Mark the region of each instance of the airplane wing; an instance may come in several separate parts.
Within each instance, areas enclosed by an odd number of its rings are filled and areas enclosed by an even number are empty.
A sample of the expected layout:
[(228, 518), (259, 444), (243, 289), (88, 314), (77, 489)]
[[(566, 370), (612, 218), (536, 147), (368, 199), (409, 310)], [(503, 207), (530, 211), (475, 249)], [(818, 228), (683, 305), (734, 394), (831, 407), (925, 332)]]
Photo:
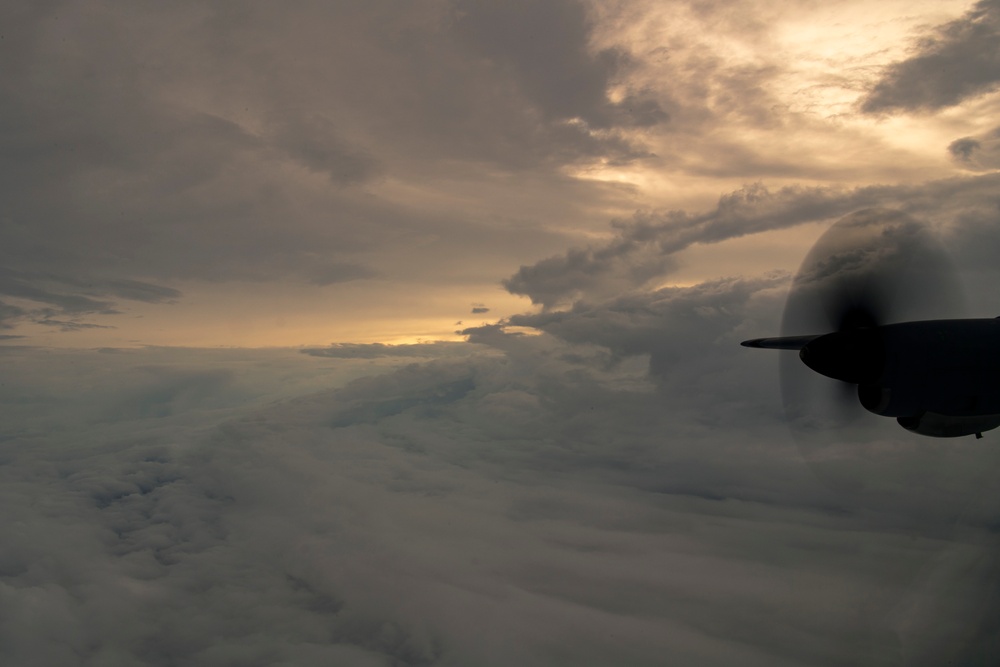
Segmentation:
[(813, 335), (782, 337), (761, 338), (742, 341), (741, 345), (747, 347), (769, 349), (799, 350), (814, 339), (819, 338), (822, 334)]

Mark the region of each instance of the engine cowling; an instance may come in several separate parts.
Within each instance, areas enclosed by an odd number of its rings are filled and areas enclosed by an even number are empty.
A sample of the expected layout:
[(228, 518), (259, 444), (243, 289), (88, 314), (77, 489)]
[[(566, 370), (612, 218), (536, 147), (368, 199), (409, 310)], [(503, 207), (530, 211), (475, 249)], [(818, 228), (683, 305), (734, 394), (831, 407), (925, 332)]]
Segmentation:
[(931, 412), (924, 412), (915, 416), (897, 418), (897, 422), (905, 429), (922, 435), (934, 437), (957, 437), (975, 434), (977, 437), (981, 437), (982, 432), (994, 429), (1000, 426), (1000, 415), (968, 416), (950, 416), (942, 415)]
[(800, 350), (801, 360), (815, 371), (832, 378), (857, 385), (858, 400), (865, 409), (880, 416), (895, 417), (902, 427), (919, 434), (940, 437), (977, 434), (1000, 426), (1000, 319), (982, 320), (947, 320), (912, 322), (848, 330), (820, 336), (808, 341)]

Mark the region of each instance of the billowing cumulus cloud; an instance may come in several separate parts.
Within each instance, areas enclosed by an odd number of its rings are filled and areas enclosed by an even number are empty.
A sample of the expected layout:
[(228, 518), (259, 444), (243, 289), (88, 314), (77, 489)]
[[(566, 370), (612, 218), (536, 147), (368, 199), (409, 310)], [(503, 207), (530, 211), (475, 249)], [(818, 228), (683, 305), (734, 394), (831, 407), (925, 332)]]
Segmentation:
[[(530, 337), (487, 327), (468, 334), (493, 352), (414, 365), (345, 385), (333, 374), (325, 380), (340, 387), (298, 396), (266, 407), (241, 407), (240, 396), (275, 397), (275, 379), (300, 375), (316, 357), (275, 352), (204, 352), (180, 369), (181, 351), (64, 352), (59, 363), (40, 351), (8, 349), (7, 380), (32, 368), (30, 402), (5, 392), (4, 531), (0, 604), (4, 609), (0, 653), (9, 663), (41, 658), (73, 664), (125, 663), (218, 665), (241, 662), (437, 665), (488, 664), (660, 664), (667, 653), (690, 665), (866, 663), (885, 655), (890, 664), (936, 664), (923, 658), (962, 655), (968, 665), (992, 651), (995, 536), (987, 528), (997, 508), (977, 493), (995, 462), (988, 444), (964, 443), (960, 449), (915, 446), (900, 428), (878, 433), (890, 461), (903, 461), (922, 492), (908, 494), (889, 483), (844, 496), (817, 485), (789, 442), (772, 385), (774, 358), (738, 348), (751, 312), (768, 313), (781, 306), (775, 281), (725, 283), (651, 295), (647, 303), (610, 303), (604, 316), (584, 312), (530, 323), (553, 333)], [(80, 406), (74, 376), (59, 378), (65, 363), (99, 387)], [(963, 472), (973, 459), (981, 471), (972, 481)]]
[(961, 18), (937, 28), (933, 34), (922, 39), (911, 57), (889, 66), (862, 102), (861, 109), (868, 113), (938, 109), (955, 105), (968, 98), (994, 90), (1000, 82), (1000, 45), (1000, 4), (994, 0), (980, 0)]

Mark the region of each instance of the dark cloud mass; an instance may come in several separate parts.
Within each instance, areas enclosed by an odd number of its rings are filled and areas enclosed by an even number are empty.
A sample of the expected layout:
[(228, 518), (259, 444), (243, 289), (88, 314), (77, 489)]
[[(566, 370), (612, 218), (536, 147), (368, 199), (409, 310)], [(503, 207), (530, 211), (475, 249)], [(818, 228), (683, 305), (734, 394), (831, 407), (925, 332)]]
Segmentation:
[(861, 110), (867, 113), (879, 113), (897, 111), (932, 110), (955, 105), (968, 98), (994, 90), (1000, 82), (1000, 3), (996, 0), (980, 0), (962, 18), (939, 27), (934, 33), (919, 42), (913, 55), (888, 67), (879, 80), (861, 103)]

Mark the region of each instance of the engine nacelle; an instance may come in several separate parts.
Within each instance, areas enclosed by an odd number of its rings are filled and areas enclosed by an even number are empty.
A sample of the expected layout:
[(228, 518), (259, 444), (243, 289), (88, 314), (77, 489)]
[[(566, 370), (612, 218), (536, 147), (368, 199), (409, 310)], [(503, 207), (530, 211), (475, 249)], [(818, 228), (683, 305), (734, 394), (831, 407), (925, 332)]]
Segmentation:
[(904, 417), (916, 414), (923, 410), (921, 403), (922, 395), (912, 390), (908, 391), (904, 388), (875, 385), (863, 385), (858, 385), (857, 393), (860, 403), (868, 411), (881, 416)]
[(1000, 318), (991, 319), (932, 320), (850, 328), (823, 335), (801, 335), (743, 341), (743, 346), (776, 349), (798, 350), (803, 363), (818, 374), (856, 386), (859, 401), (866, 410), (881, 416), (895, 417), (902, 427), (923, 435), (946, 437), (974, 434), (1000, 427)]
[[(880, 416), (895, 417), (902, 427), (919, 434), (936, 437), (954, 437), (980, 433), (1000, 426), (1000, 320), (951, 320), (907, 323), (826, 336), (816, 340), (814, 354), (808, 359), (832, 377), (831, 368), (842, 377), (868, 377), (858, 384), (857, 394), (860, 403), (867, 410)], [(854, 357), (854, 365), (840, 362), (846, 357)], [(873, 370), (864, 374), (865, 367)]]
[(928, 412), (924, 412), (916, 416), (897, 418), (897, 422), (905, 429), (922, 435), (934, 437), (958, 437), (976, 434), (978, 438), (982, 432), (997, 428), (1000, 424), (1000, 415), (964, 416), (949, 416)]

